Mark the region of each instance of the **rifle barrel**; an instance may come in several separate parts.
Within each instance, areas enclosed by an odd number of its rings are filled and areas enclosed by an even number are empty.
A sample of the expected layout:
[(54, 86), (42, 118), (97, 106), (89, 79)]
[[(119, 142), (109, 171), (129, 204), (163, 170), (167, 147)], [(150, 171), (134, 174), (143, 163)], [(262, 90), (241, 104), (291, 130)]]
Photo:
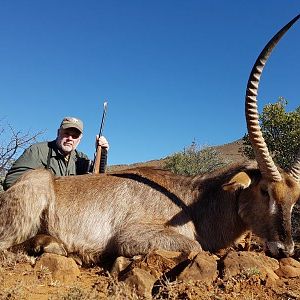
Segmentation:
[(107, 101), (105, 101), (103, 105), (103, 112), (100, 128), (99, 133), (99, 137), (102, 136), (104, 126), (105, 120), (107, 109)]

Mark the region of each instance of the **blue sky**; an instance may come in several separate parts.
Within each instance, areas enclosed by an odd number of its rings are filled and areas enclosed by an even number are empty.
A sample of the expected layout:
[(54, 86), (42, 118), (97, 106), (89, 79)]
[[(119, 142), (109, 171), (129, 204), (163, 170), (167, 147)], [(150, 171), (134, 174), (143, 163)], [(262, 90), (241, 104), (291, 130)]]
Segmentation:
[[(84, 121), (85, 133), (78, 149), (93, 157), (95, 136), (99, 130), (104, 99), (108, 101), (108, 111), (104, 133), (110, 143), (109, 164), (127, 164), (163, 158), (188, 146), (195, 140), (199, 145), (217, 145), (231, 142), (242, 137), (246, 131), (244, 112), (244, 93), (249, 73), (257, 56), (267, 41), (285, 24), (300, 12), (299, 0), (254, 0), (250, 1), (212, 0), (203, 1), (189, 0), (113, 0), (69, 1), (57, 0), (46, 1), (34, 0), (0, 0), (0, 98), (1, 104), (0, 119), (25, 132), (46, 131), (40, 140), (54, 140), (61, 119), (65, 116), (77, 116)], [(281, 41), (269, 60), (262, 77), (259, 93), (259, 110), (267, 103), (275, 102), (281, 95), (288, 100), (288, 109), (293, 110), (299, 105), (300, 93), (299, 84), (300, 74), (300, 22), (297, 23)]]

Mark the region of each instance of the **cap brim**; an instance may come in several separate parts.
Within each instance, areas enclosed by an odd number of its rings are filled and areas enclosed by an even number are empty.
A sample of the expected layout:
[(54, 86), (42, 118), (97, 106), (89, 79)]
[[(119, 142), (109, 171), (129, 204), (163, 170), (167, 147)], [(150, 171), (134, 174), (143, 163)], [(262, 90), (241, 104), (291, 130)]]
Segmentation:
[(69, 124), (64, 124), (59, 128), (63, 129), (74, 128), (78, 130), (82, 133), (83, 133), (82, 127), (81, 129), (80, 127), (73, 124), (67, 125)]

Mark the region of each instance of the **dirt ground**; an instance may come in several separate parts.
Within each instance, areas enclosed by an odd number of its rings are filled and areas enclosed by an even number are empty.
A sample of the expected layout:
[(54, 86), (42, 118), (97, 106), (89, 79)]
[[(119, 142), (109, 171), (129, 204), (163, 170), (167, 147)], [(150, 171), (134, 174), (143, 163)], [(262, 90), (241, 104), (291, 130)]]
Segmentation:
[[(76, 281), (68, 284), (61, 283), (53, 280), (50, 273), (46, 270), (35, 272), (29, 263), (19, 262), (13, 265), (1, 268), (0, 283), (0, 299), (142, 299), (130, 287), (123, 283), (118, 281), (112, 277), (101, 268), (97, 267), (87, 269), (81, 268), (80, 275)], [(153, 299), (266, 299), (300, 299), (300, 289), (299, 278), (292, 278), (281, 280), (274, 286), (268, 286), (258, 277), (254, 274), (246, 276), (235, 276), (226, 281), (220, 279), (211, 285), (206, 284), (198, 281), (190, 282), (171, 282), (161, 289), (159, 293)]]
[[(144, 297), (138, 295), (132, 287), (121, 281), (119, 281), (103, 268), (98, 266), (87, 268), (80, 267), (80, 275), (68, 282), (63, 282), (53, 279), (52, 273), (46, 268), (38, 268), (34, 267), (36, 259), (22, 254), (14, 254), (7, 252), (1, 254), (0, 261), (0, 299), (36, 299), (40, 300), (45, 299), (144, 299)], [(170, 281), (166, 280), (160, 287), (156, 293), (152, 294), (153, 299), (263, 299), (300, 299), (300, 276), (292, 278), (280, 278), (275, 282), (271, 283), (261, 277), (254, 269), (225, 279), (220, 276), (210, 284), (197, 280), (182, 281), (178, 280)], [(255, 239), (251, 243), (252, 248), (252, 252), (262, 252), (262, 249)], [(218, 255), (220, 257), (236, 250), (232, 248)], [(296, 245), (298, 253), (300, 249), (299, 240)]]

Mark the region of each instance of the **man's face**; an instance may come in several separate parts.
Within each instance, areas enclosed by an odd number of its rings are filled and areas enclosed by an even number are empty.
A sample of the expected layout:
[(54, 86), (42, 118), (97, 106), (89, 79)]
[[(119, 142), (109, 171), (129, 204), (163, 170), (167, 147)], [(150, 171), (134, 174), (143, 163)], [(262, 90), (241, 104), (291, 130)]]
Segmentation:
[(58, 130), (57, 145), (62, 152), (66, 155), (70, 153), (73, 150), (75, 150), (79, 143), (81, 139), (82, 135), (80, 131), (78, 129), (74, 128), (68, 128), (66, 129), (60, 129)]

